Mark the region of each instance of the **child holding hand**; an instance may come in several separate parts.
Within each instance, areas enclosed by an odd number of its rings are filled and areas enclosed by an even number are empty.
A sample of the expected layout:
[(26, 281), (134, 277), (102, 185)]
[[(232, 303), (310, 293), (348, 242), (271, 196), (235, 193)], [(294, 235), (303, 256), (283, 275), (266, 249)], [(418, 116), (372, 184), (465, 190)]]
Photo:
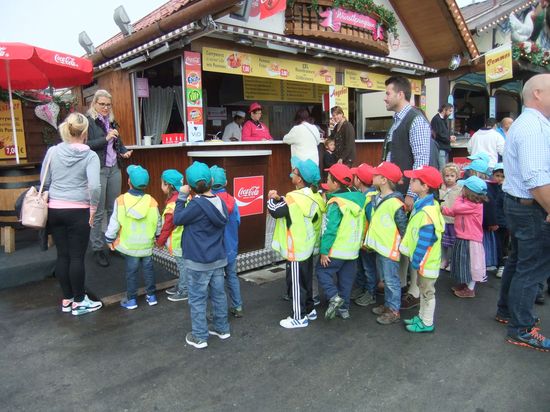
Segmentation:
[[(439, 198), (441, 202), (441, 207), (452, 208), (456, 200), (460, 195), (462, 191), (462, 187), (457, 184), (457, 181), (460, 176), (460, 169), (455, 163), (447, 163), (442, 170), (442, 176), (444, 181), (444, 185), (439, 191)], [(450, 216), (444, 216), (445, 224), (445, 230), (442, 239), (442, 256), (441, 269), (449, 271), (450, 257), (454, 243), (456, 238), (456, 234), (454, 226), (454, 218)]]

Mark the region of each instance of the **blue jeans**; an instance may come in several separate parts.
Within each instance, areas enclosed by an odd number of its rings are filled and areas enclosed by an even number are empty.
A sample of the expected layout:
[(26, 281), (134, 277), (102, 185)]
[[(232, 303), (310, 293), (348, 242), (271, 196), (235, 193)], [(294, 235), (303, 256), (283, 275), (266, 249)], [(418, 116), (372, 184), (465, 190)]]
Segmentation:
[(539, 289), (539, 284), (547, 278), (550, 270), (550, 224), (545, 222), (546, 212), (536, 204), (530, 206), (521, 204), (505, 195), (504, 208), (507, 224), (511, 234), (511, 251), (506, 263), (501, 282), (500, 298), (498, 304), (497, 314), (509, 318), (508, 331), (509, 335), (514, 336), (533, 327), (535, 323), (535, 317), (533, 313), (534, 302)]
[[(320, 285), (325, 293), (325, 297), (329, 300), (337, 294), (346, 301), (341, 308), (344, 309), (349, 309), (350, 303), (350, 296), (357, 271), (357, 260), (344, 260), (333, 258), (331, 258), (331, 261), (327, 267), (323, 267), (319, 262), (316, 268), (316, 274)], [(335, 285), (333, 278), (334, 274), (336, 274), (337, 283)]]
[(237, 263), (236, 259), (232, 262), (228, 263), (225, 268), (226, 284), (229, 291), (230, 305), (231, 308), (235, 308), (242, 307), (242, 303), (240, 289), (240, 285), (239, 280), (237, 276)]
[(178, 269), (179, 275), (178, 288), (178, 292), (184, 293), (187, 294), (188, 292), (188, 286), (187, 273), (185, 270), (183, 257), (179, 256), (174, 256)]
[(227, 301), (224, 284), (224, 268), (219, 268), (208, 271), (196, 271), (186, 268), (187, 275), (190, 311), (192, 326), (192, 334), (199, 339), (207, 340), (209, 336), (206, 315), (206, 309), (209, 289), (213, 315), (213, 327), (217, 332), (224, 333), (229, 331)]
[(399, 270), (399, 261), (394, 261), (377, 253), (376, 258), (376, 265), (380, 279), (384, 279), (385, 302), (385, 306), (396, 312), (400, 311), (401, 297), (401, 284)]
[(127, 296), (128, 299), (135, 299), (137, 296), (138, 282), (137, 278), (139, 269), (141, 262), (145, 284), (145, 288), (147, 295), (152, 295), (156, 293), (155, 279), (152, 256), (137, 257), (125, 255), (126, 265)]
[(360, 251), (360, 255), (357, 261), (357, 275), (355, 280), (355, 284), (357, 287), (367, 291), (369, 294), (374, 295), (376, 290), (377, 281), (376, 262), (376, 253), (371, 252), (361, 249)]
[(448, 163), (449, 159), (449, 152), (448, 152), (444, 150), (439, 150), (439, 155), (438, 160), (439, 158), (439, 164), (440, 170), (443, 170), (444, 166)]

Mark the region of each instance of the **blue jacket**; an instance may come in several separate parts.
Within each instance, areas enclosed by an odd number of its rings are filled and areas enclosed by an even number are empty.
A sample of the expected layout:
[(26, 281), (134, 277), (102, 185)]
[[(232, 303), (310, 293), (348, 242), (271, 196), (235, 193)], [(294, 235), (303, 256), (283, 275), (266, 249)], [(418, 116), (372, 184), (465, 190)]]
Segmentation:
[(182, 245), (184, 262), (189, 269), (197, 271), (206, 271), (227, 266), (227, 261), (223, 238), (228, 214), (227, 208), (221, 199), (216, 196), (197, 195), (187, 202), (187, 196), (180, 193), (174, 212), (173, 221), (175, 225), (183, 225), (185, 229), (182, 236)]
[(238, 252), (238, 245), (239, 233), (238, 233), (240, 222), (240, 215), (238, 206), (234, 198), (226, 192), (225, 188), (217, 190), (212, 189), (212, 192), (222, 199), (228, 210), (229, 214), (227, 223), (225, 227), (224, 238), (225, 251), (226, 251), (228, 263), (232, 263), (236, 260)]

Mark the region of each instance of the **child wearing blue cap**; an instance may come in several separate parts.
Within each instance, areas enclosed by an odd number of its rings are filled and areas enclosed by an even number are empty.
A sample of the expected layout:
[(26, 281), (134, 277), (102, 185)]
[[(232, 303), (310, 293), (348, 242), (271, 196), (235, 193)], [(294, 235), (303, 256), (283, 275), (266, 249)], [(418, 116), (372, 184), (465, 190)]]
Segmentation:
[[(196, 161), (186, 169), (186, 178), (188, 185), (181, 186), (174, 214), (174, 224), (185, 226), (182, 236), (183, 262), (187, 275), (190, 312), (192, 325), (192, 331), (187, 334), (185, 339), (188, 344), (198, 349), (207, 348), (209, 335), (214, 335), (223, 340), (230, 337), (227, 309), (227, 300), (224, 287), (224, 269), (227, 265), (227, 257), (224, 245), (224, 234), (228, 213), (227, 208), (222, 200), (211, 192), (212, 180), (211, 171), (207, 165), (201, 162)], [(213, 325), (210, 329), (207, 324), (206, 309), (209, 292), (213, 311)], [(192, 188), (196, 195), (188, 201)]]
[(145, 282), (146, 300), (149, 306), (157, 305), (155, 278), (153, 267), (152, 254), (155, 238), (160, 232), (160, 216), (157, 203), (153, 197), (143, 192), (149, 181), (149, 175), (146, 169), (138, 165), (131, 165), (127, 168), (129, 191), (116, 199), (108, 228), (105, 234), (106, 242), (111, 250), (117, 250), (125, 256), (126, 264), (127, 298), (121, 301), (121, 306), (130, 310), (137, 308), (137, 275), (141, 263)]
[(292, 305), (292, 315), (280, 321), (280, 326), (289, 329), (306, 327), (310, 321), (317, 319), (317, 314), (314, 308), (312, 279), (313, 273), (313, 254), (319, 238), (320, 225), (324, 208), (324, 203), (321, 197), (317, 192), (317, 186), (320, 180), (320, 174), (318, 166), (311, 159), (303, 160), (292, 158), (291, 163), (293, 168), (290, 177), (296, 189), (281, 197), (276, 190), (269, 190), (267, 208), (271, 216), (276, 219), (272, 245), (273, 249), (286, 259), (287, 285), (291, 291)]
[(170, 255), (174, 256), (178, 268), (179, 276), (178, 284), (166, 290), (169, 301), (182, 301), (187, 300), (188, 296), (187, 278), (184, 268), (181, 245), (181, 241), (183, 230), (183, 226), (176, 226), (173, 222), (173, 216), (177, 198), (178, 198), (179, 190), (183, 183), (183, 176), (178, 170), (172, 169), (166, 169), (161, 176), (161, 189), (166, 196), (166, 202), (164, 210), (162, 214), (162, 228), (159, 236), (156, 241), (156, 246), (160, 248), (166, 247)]
[(227, 256), (227, 265), (225, 268), (226, 282), (229, 292), (230, 305), (229, 311), (234, 317), (239, 318), (243, 317), (243, 311), (239, 280), (237, 276), (238, 233), (240, 222), (240, 215), (238, 206), (234, 197), (227, 193), (225, 188), (227, 184), (226, 172), (223, 168), (216, 166), (211, 166), (211, 171), (213, 183), (212, 186), (212, 192), (222, 200), (226, 206), (228, 211), (228, 221), (225, 227), (224, 238), (224, 243)]
[(459, 285), (451, 287), (455, 296), (462, 298), (475, 298), (475, 284), (486, 280), (485, 259), (485, 254), (483, 246), (483, 229), (482, 225), (483, 213), (483, 207), (482, 203), (487, 201), (487, 184), (477, 176), (471, 176), (467, 179), (458, 182), (463, 187), (461, 196), (457, 198), (452, 207), (442, 207), (442, 215), (455, 217), (456, 238), (451, 257), (451, 276)]

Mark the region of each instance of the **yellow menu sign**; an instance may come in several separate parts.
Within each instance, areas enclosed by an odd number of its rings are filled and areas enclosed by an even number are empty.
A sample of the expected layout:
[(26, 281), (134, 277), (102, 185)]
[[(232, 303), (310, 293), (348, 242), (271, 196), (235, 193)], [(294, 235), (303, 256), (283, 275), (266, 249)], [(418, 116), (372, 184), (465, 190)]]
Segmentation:
[(203, 65), (203, 70), (208, 71), (231, 74), (283, 80), (288, 80), (309, 83), (332, 85), (335, 83), (335, 68), (331, 66), (317, 64), (274, 57), (264, 56), (241, 52), (206, 47), (202, 49)]
[[(15, 158), (15, 148), (13, 140), (13, 134), (9, 103), (7, 102), (0, 102), (0, 159), (10, 159)], [(23, 122), (22, 105), (20, 100), (13, 100), (16, 132), (19, 155), (20, 158), (26, 158), (26, 148)]]
[(323, 93), (328, 93), (328, 86), (292, 81), (283, 81), (276, 79), (268, 79), (248, 76), (243, 78), (243, 95), (245, 100), (255, 100), (278, 101), (312, 103), (321, 103)]
[(485, 66), (486, 82), (489, 83), (513, 78), (513, 70), (511, 44), (509, 44), (494, 49), (487, 53), (485, 57)]
[[(344, 85), (348, 87), (378, 91), (386, 91), (385, 81), (391, 76), (382, 74), (365, 71), (361, 71), (348, 69), (345, 69), (344, 74)], [(411, 83), (412, 94), (419, 95), (421, 94), (421, 89), (422, 85), (421, 80), (415, 79), (408, 79)]]
[(278, 101), (282, 100), (281, 83), (278, 79), (266, 79), (255, 77), (245, 77), (243, 80), (243, 95), (245, 100), (255, 100)]

